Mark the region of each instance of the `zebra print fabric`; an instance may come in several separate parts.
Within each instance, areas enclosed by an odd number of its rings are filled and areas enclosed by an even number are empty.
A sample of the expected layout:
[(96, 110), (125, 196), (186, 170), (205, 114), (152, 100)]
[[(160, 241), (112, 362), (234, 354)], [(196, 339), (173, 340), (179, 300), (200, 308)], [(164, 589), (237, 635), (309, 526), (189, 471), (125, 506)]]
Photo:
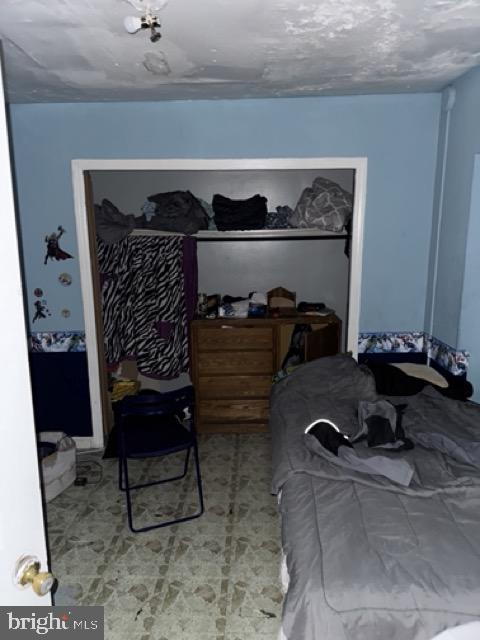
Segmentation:
[(184, 284), (183, 261), (183, 238), (178, 236), (128, 236), (116, 244), (106, 244), (97, 238), (98, 260), (102, 283), (102, 299), (105, 355), (109, 365), (115, 365), (125, 359), (135, 359), (139, 372), (148, 376), (160, 378), (172, 378), (187, 370), (189, 365), (188, 348), (188, 324)]

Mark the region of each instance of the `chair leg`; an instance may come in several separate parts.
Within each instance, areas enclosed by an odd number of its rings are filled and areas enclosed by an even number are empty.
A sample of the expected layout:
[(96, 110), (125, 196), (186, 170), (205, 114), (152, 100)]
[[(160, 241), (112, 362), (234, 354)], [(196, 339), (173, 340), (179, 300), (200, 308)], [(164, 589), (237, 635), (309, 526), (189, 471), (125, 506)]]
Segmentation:
[(123, 468), (125, 479), (125, 489), (127, 505), (127, 514), (129, 527), (133, 533), (136, 530), (133, 525), (132, 509), (131, 494), (129, 483), (128, 470), (128, 460), (126, 456), (122, 457)]
[[(140, 488), (146, 486), (151, 486), (155, 484), (162, 484), (166, 480), (140, 485), (134, 485), (132, 488), (129, 484), (127, 456), (122, 457), (122, 463), (119, 470), (120, 478), (119, 482), (121, 487), (123, 473), (125, 480), (125, 488), (127, 504), (127, 510), (128, 524), (131, 531), (135, 533), (144, 532), (188, 521), (200, 517), (204, 512), (204, 502), (197, 443), (193, 445), (199, 504), (199, 511), (193, 514), (161, 523), (147, 526), (140, 528), (135, 528), (133, 524), (131, 493), (132, 489)], [(184, 472), (182, 476), (178, 476), (173, 479), (181, 479), (187, 474), (191, 446), (187, 451), (184, 464)]]
[(197, 483), (198, 494), (200, 507), (200, 511), (198, 517), (204, 513), (204, 506), (203, 491), (198, 452), (198, 447), (195, 441), (194, 448), (194, 454)]
[(186, 474), (188, 469), (190, 454), (190, 448), (188, 448), (187, 451), (185, 458), (184, 467), (184, 469), (182, 477), (185, 477)]
[(123, 485), (123, 478), (122, 469), (123, 461), (122, 456), (123, 455), (119, 454), (118, 459), (118, 480), (119, 490), (121, 491), (125, 491), (125, 489)]

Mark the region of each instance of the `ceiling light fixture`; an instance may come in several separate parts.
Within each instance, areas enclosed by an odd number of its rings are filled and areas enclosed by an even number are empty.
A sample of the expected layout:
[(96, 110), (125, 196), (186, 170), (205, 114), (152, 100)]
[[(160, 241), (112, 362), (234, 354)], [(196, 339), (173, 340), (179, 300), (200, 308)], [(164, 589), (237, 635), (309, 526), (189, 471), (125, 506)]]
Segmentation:
[(135, 16), (126, 16), (124, 19), (124, 27), (128, 33), (133, 34), (142, 29), (150, 29), (150, 42), (157, 42), (162, 37), (158, 30), (161, 26), (156, 15), (153, 12), (162, 8), (167, 4), (167, 0), (159, 0), (161, 6), (156, 6), (152, 7), (146, 0), (128, 0), (131, 5), (137, 10), (142, 12), (141, 17)]
[(128, 33), (133, 34), (137, 32), (141, 29), (149, 29), (151, 33), (150, 38), (151, 42), (156, 42), (161, 39), (161, 34), (157, 29), (161, 26), (156, 15), (148, 13), (140, 17), (134, 16), (127, 16), (124, 20), (124, 27)]

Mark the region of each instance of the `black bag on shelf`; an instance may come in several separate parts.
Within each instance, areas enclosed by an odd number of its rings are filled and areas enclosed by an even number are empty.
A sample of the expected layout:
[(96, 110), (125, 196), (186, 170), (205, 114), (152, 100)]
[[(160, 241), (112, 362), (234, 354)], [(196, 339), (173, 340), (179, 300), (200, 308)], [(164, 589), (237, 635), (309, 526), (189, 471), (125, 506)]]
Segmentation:
[(265, 228), (265, 223), (267, 212), (267, 198), (257, 194), (245, 200), (233, 200), (219, 194), (215, 194), (213, 198), (212, 204), (215, 215), (215, 222), (218, 229), (222, 231), (237, 230), (252, 230)]

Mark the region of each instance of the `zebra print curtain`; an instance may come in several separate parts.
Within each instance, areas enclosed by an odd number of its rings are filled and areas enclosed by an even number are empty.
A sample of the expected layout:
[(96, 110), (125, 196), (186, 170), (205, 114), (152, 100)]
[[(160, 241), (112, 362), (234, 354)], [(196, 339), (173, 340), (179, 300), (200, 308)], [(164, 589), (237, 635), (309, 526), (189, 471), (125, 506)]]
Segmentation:
[(105, 354), (108, 365), (113, 366), (126, 359), (135, 359), (139, 371), (144, 375), (157, 378), (172, 378), (187, 370), (189, 365), (189, 349), (188, 330), (194, 307), (192, 301), (196, 300), (196, 245), (194, 239), (177, 236), (128, 236), (118, 243), (106, 244), (97, 238), (98, 258), (101, 280)]

